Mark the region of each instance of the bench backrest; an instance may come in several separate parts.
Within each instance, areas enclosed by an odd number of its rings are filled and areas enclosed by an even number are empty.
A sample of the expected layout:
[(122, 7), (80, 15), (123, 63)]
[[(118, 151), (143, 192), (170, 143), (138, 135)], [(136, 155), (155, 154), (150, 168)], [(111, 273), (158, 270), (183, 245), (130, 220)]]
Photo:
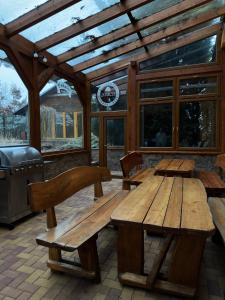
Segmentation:
[(219, 154), (221, 155), (217, 155), (215, 166), (219, 168), (219, 172), (221, 176), (223, 176), (223, 172), (225, 172), (225, 154)]
[(80, 190), (93, 184), (95, 184), (95, 196), (97, 197), (102, 196), (101, 182), (111, 180), (111, 176), (110, 172), (107, 168), (99, 167), (90, 167), (76, 167), (58, 175), (58, 176), (44, 182), (32, 183), (28, 185), (28, 193), (32, 210), (35, 211), (45, 210), (46, 209), (51, 208), (62, 202)]
[(142, 154), (141, 154), (137, 152), (133, 151), (121, 158), (120, 161), (121, 167), (123, 174), (124, 177), (128, 177), (130, 176), (130, 172), (135, 168), (137, 172), (137, 170), (141, 169), (143, 162)]

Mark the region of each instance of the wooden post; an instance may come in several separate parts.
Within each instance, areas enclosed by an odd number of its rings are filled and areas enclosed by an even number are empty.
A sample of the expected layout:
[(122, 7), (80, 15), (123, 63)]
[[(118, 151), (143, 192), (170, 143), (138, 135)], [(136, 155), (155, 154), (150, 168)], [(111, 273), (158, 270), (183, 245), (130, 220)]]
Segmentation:
[(136, 71), (137, 67), (135, 62), (132, 61), (129, 66), (128, 69), (128, 124), (127, 128), (128, 130), (127, 134), (128, 138), (128, 148), (127, 146), (128, 151), (130, 151), (135, 150), (137, 146), (137, 142), (136, 140), (137, 134), (136, 130), (133, 129), (137, 128), (137, 126), (136, 122), (137, 122), (136, 116), (137, 110), (137, 103), (136, 82)]
[(33, 58), (33, 86), (32, 90), (29, 90), (29, 97), (30, 101), (29, 105), (30, 113), (30, 142), (32, 146), (39, 150), (41, 150), (41, 140), (40, 119), (40, 105), (39, 90), (37, 84), (36, 85), (37, 79), (37, 66), (38, 62), (36, 58)]
[[(225, 153), (225, 29), (224, 27), (223, 31), (221, 43), (221, 57), (222, 72), (221, 93), (221, 116), (220, 114), (221, 120), (221, 124), (219, 124), (221, 127), (220, 133), (221, 141), (221, 147), (222, 153)], [(220, 108), (219, 109), (220, 111)]]
[(74, 127), (74, 138), (77, 138), (78, 136), (78, 113), (77, 112), (73, 112), (74, 121), (73, 119)]
[(62, 112), (63, 124), (63, 138), (66, 138), (66, 113), (64, 112)]

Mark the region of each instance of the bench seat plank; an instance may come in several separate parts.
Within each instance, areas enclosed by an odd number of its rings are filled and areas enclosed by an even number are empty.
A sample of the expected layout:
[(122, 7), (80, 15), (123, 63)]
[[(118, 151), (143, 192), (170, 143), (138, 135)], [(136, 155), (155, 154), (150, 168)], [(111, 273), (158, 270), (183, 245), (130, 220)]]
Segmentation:
[(104, 205), (118, 193), (117, 191), (113, 191), (115, 192), (111, 192), (107, 195), (103, 196), (94, 202), (94, 203), (91, 207), (84, 210), (82, 214), (83, 215), (73, 215), (53, 228), (39, 235), (36, 239), (37, 243), (40, 245), (48, 247), (53, 247), (53, 243), (72, 228), (80, 223), (84, 220), (91, 215), (102, 206)]
[(216, 172), (211, 172), (202, 170), (202, 171), (197, 172), (197, 178), (201, 180), (206, 190), (210, 197), (210, 193), (214, 193), (212, 192), (219, 193), (224, 193), (225, 191), (225, 184), (224, 182)]
[(109, 224), (111, 220), (110, 218), (113, 211), (123, 199), (129, 192), (124, 190), (117, 193), (112, 197), (110, 197), (106, 203), (100, 207), (94, 212), (80, 222), (70, 230), (62, 236), (58, 238), (55, 242), (53, 242), (54, 247), (60, 248), (67, 251), (74, 251), (86, 241), (90, 238), (96, 234), (108, 224)]
[(141, 183), (147, 178), (149, 178), (149, 177), (154, 175), (155, 170), (152, 168), (146, 168), (148, 169), (144, 169), (140, 170), (135, 174), (129, 178), (123, 180), (126, 182), (129, 182), (131, 184), (137, 185)]
[(214, 222), (220, 233), (223, 239), (223, 240), (225, 244), (225, 198), (222, 198), (210, 197), (208, 201), (213, 217)]

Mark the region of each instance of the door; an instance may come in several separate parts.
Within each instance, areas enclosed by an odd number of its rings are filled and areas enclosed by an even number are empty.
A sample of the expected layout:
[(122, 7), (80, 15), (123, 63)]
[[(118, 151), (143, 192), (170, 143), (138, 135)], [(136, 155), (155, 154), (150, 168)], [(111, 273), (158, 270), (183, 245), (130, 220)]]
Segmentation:
[(121, 171), (120, 162), (120, 158), (125, 154), (126, 150), (126, 117), (122, 116), (115, 117), (110, 117), (106, 116), (108, 117), (104, 117), (103, 126), (104, 126), (103, 135), (103, 158), (102, 165), (107, 167), (108, 168), (112, 171)]

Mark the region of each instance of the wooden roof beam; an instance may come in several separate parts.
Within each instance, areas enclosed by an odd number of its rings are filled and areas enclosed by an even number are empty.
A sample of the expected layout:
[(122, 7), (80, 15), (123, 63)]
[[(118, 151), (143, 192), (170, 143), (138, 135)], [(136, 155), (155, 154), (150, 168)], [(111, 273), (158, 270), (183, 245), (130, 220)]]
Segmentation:
[(30, 11), (18, 18), (10, 22), (6, 25), (6, 30), (8, 38), (9, 37), (11, 37), (24, 30), (51, 16), (64, 9), (80, 1), (81, 0), (51, 0), (41, 5)]
[(119, 3), (112, 6), (98, 13), (76, 23), (60, 31), (41, 40), (36, 43), (39, 50), (40, 51), (44, 50), (64, 41), (69, 39), (104, 23), (122, 15), (129, 11), (137, 8), (154, 0), (126, 0), (123, 4)]
[(149, 59), (160, 55), (165, 53), (198, 41), (211, 36), (221, 30), (222, 26), (221, 24), (216, 24), (209, 27), (201, 29), (195, 32), (192, 32), (189, 36), (181, 38), (175, 41), (173, 41), (167, 44), (160, 45), (150, 50), (149, 53), (145, 53), (137, 55), (132, 56), (128, 58), (112, 64), (100, 69), (94, 71), (87, 74), (86, 75), (89, 81), (98, 79), (106, 75), (107, 74), (121, 70), (127, 67), (131, 60), (132, 61), (138, 61), (138, 63), (141, 61)]
[[(11, 38), (7, 38), (6, 33), (5, 26), (4, 26), (0, 24), (0, 46), (4, 45), (10, 49), (16, 49), (16, 50), (30, 58), (33, 58), (33, 53), (37, 51), (34, 44), (20, 35), (16, 35)], [(67, 64), (64, 63), (58, 66), (58, 62), (57, 58), (46, 51), (45, 51), (41, 54), (47, 58), (47, 62), (44, 63), (40, 62), (47, 67), (54, 67), (56, 71), (60, 72), (59, 73), (67, 75), (67, 76), (71, 78), (69, 79), (74, 81), (75, 80), (80, 83), (84, 82), (86, 77), (85, 74), (81, 73), (77, 74), (74, 74), (73, 69), (72, 67)]]
[(110, 43), (118, 40), (151, 26), (168, 19), (174, 17), (179, 14), (183, 13), (189, 10), (210, 2), (210, 0), (185, 0), (180, 3), (147, 17), (142, 19), (138, 21), (133, 25), (133, 24), (128, 25), (101, 37), (97, 38), (95, 42), (89, 42), (85, 44), (70, 50), (58, 56), (59, 63), (62, 63), (87, 53), (95, 50)]
[(78, 72), (85, 69), (92, 67), (105, 61), (107, 61), (116, 57), (130, 52), (136, 49), (142, 48), (144, 46), (149, 45), (156, 42), (160, 40), (182, 32), (186, 30), (201, 24), (209, 21), (225, 14), (225, 4), (221, 8), (212, 10), (206, 13), (203, 13), (192, 19), (188, 19), (186, 20), (159, 31), (155, 33), (145, 37), (141, 40), (137, 40), (126, 45), (118, 48), (107, 53), (98, 56), (88, 60), (82, 63), (78, 64), (73, 68), (75, 72)]

